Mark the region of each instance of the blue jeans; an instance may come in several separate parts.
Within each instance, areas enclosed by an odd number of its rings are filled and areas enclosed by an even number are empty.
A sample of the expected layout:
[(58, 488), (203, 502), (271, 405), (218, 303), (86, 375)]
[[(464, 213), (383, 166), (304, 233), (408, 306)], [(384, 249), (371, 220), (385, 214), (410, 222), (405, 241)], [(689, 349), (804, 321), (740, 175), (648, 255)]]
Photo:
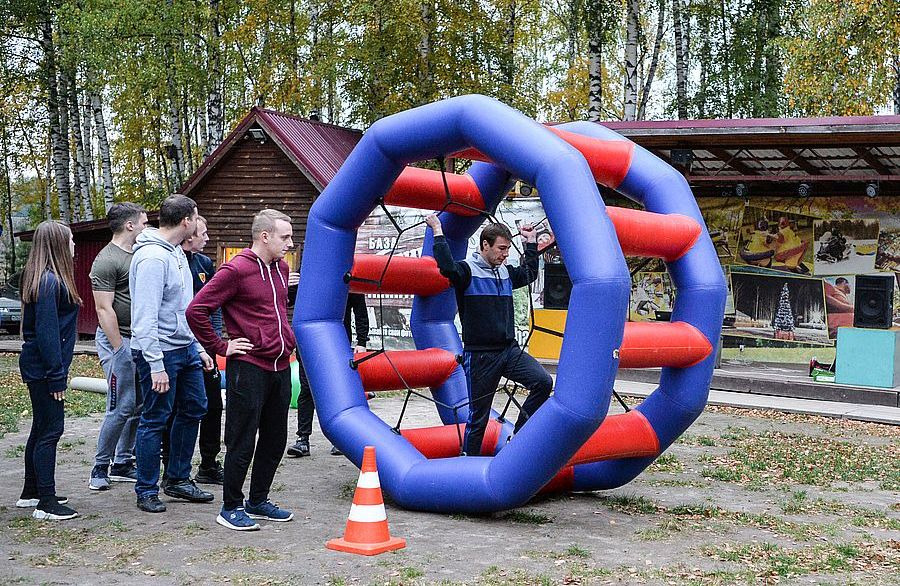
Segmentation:
[(150, 367), (140, 351), (132, 350), (143, 399), (143, 408), (137, 431), (135, 447), (138, 479), (135, 488), (138, 499), (158, 494), (161, 441), (168, 420), (174, 408), (176, 413), (173, 421), (170, 438), (170, 451), (167, 469), (171, 481), (176, 482), (189, 479), (194, 448), (197, 439), (199, 423), (207, 411), (207, 401), (202, 371), (202, 363), (195, 348), (191, 346), (163, 353), (164, 368), (169, 378), (169, 392), (159, 393), (152, 390)]

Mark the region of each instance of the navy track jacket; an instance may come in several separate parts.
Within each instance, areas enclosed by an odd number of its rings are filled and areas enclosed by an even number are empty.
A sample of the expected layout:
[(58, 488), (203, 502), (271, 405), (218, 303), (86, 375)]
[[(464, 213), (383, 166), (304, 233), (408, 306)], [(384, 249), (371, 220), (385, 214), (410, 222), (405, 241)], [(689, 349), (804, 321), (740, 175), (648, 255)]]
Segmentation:
[(538, 277), (538, 254), (536, 243), (528, 243), (518, 267), (503, 265), (491, 268), (478, 251), (474, 251), (466, 260), (457, 262), (453, 258), (445, 236), (436, 236), (434, 240), (434, 256), (442, 275), (448, 279), (455, 290), (462, 326), (462, 337), (465, 351), (486, 351), (503, 349), (515, 342), (514, 313), (512, 290), (526, 286)]
[(23, 304), (22, 336), (24, 341), (19, 360), (20, 372), (25, 383), (47, 380), (50, 393), (65, 391), (67, 387), (67, 377), (73, 354), (76, 337), (77, 316), (80, 306), (71, 302), (66, 288), (51, 271), (46, 271), (41, 280), (36, 302)]

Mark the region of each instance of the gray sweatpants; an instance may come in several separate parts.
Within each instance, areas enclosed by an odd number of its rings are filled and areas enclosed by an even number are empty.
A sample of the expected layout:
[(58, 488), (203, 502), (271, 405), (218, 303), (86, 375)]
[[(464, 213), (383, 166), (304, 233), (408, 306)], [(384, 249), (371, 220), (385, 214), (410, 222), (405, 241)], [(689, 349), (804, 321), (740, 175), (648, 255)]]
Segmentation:
[(136, 382), (136, 368), (131, 355), (130, 338), (123, 337), (121, 347), (114, 352), (109, 340), (102, 330), (98, 327), (95, 340), (98, 355), (108, 383), (106, 413), (100, 428), (97, 451), (95, 461), (96, 465), (122, 464), (134, 461), (134, 450), (136, 431), (142, 409), (142, 400), (139, 388)]

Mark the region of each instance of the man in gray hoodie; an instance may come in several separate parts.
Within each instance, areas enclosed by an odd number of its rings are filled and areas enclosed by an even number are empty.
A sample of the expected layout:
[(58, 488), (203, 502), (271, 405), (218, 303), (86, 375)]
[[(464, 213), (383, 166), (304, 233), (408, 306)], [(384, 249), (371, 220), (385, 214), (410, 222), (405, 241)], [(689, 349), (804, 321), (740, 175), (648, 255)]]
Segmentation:
[(180, 243), (195, 232), (198, 213), (195, 202), (190, 198), (177, 194), (169, 197), (160, 205), (159, 229), (146, 228), (137, 239), (129, 274), (129, 285), (131, 296), (132, 352), (144, 400), (144, 405), (136, 436), (137, 477), (136, 490), (138, 508), (147, 512), (164, 512), (167, 506), (158, 499), (161, 438), (173, 409), (177, 407), (171, 431), (168, 470), (169, 482), (164, 489), (166, 495), (194, 502), (211, 502), (214, 495), (200, 489), (190, 480), (191, 462), (200, 422), (207, 408), (202, 369), (214, 369), (214, 362), (196, 340), (186, 321), (185, 311), (193, 296), (193, 278)]

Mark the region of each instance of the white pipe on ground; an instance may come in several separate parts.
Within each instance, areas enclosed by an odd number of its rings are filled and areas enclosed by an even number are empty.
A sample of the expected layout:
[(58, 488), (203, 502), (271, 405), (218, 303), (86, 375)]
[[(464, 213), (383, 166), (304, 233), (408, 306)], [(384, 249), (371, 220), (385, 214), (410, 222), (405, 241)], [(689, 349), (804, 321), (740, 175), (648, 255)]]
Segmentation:
[(106, 395), (108, 391), (108, 387), (106, 379), (89, 377), (73, 377), (70, 382), (70, 390), (78, 390)]

